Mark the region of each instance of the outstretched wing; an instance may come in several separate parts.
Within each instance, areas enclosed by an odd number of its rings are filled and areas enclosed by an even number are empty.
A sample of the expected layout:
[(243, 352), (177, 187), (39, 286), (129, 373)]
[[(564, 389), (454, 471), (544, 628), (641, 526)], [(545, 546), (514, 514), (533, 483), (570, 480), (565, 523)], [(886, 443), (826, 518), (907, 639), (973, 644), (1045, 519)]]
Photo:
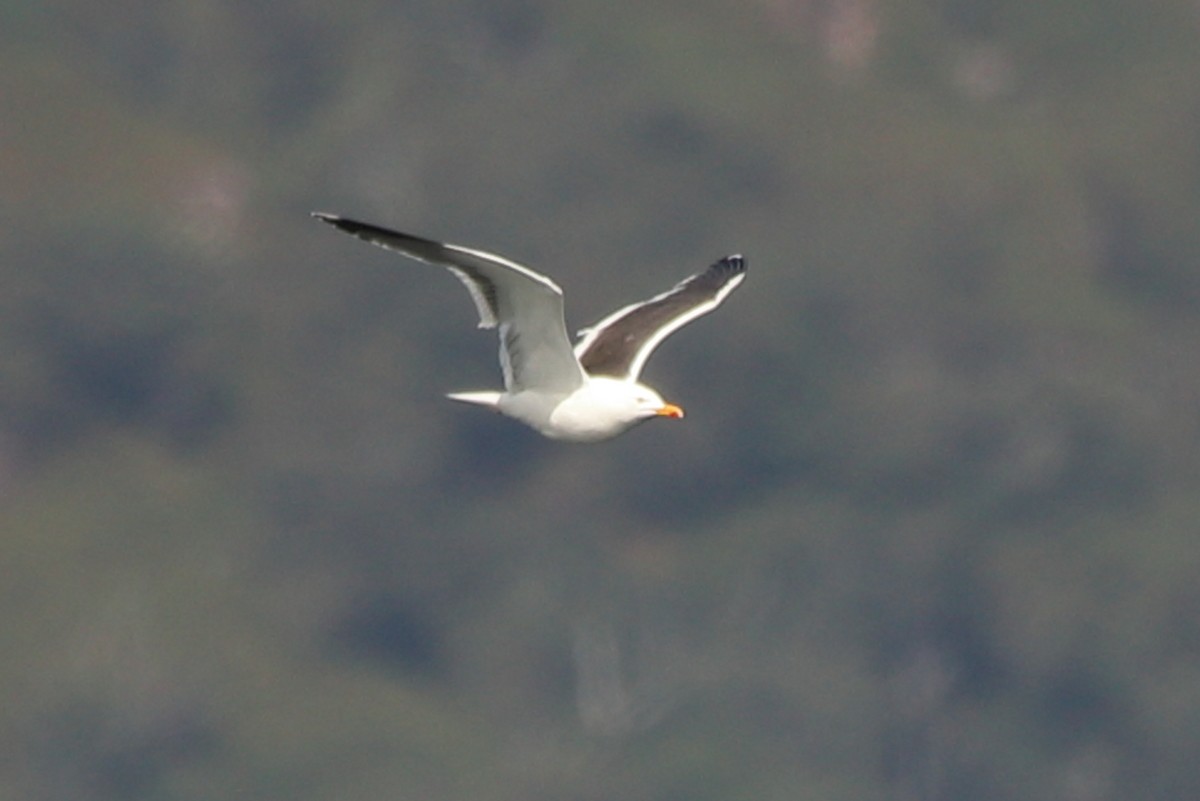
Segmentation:
[(642, 302), (623, 307), (592, 326), (579, 332), (581, 338), (575, 347), (575, 354), (587, 373), (593, 375), (608, 375), (636, 381), (652, 351), (669, 335), (692, 320), (715, 309), (744, 279), (747, 266), (742, 255), (731, 255), (716, 262), (705, 271), (687, 278), (668, 291)]
[(494, 254), (417, 237), (326, 213), (313, 213), (314, 217), (363, 240), (421, 261), (446, 267), (464, 283), (475, 303), (482, 328), (499, 327), (501, 364), (507, 391), (514, 392), (530, 389), (569, 392), (583, 384), (584, 372), (572, 350), (565, 326), (561, 289), (550, 279), (524, 266)]

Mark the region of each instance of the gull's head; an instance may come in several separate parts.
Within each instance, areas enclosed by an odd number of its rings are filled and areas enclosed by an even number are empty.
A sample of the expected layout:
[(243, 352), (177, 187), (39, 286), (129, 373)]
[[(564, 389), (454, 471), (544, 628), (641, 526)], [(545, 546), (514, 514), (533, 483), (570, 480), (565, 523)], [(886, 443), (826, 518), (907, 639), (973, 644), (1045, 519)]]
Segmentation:
[(653, 417), (665, 417), (678, 419), (684, 417), (684, 412), (682, 408), (674, 404), (667, 402), (655, 391), (641, 385), (634, 385), (638, 388), (635, 399), (640, 417), (648, 418)]
[(655, 417), (682, 418), (685, 414), (680, 407), (664, 400), (659, 393), (643, 384), (635, 382), (620, 382), (620, 403), (625, 406), (630, 418), (634, 420), (643, 420)]
[(634, 425), (655, 417), (682, 418), (685, 414), (680, 407), (667, 402), (654, 390), (642, 384), (614, 377), (589, 376), (585, 384), (557, 405), (551, 415), (549, 423), (555, 437), (579, 441), (597, 441), (614, 436)]

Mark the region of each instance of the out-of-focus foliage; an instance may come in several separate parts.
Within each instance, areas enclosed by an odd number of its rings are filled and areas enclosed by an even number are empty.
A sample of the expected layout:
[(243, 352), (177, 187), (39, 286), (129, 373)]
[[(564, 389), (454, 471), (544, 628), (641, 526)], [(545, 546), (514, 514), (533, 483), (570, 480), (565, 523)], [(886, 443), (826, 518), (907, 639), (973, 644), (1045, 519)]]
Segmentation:
[[(1200, 461), (1197, 418), (1200, 395), (1200, 12), (1191, 0), (710, 0), (604, 4), (539, 0), (53, 3), (0, 3), (0, 632), (0, 799), (547, 799), (976, 799), (980, 801), (1176, 799), (1200, 796)], [(723, 309), (664, 344), (646, 377), (690, 412), (685, 423), (648, 425), (602, 447), (561, 447), (496, 417), (442, 401), (441, 392), (496, 384), (494, 348), (455, 281), (314, 225), (308, 211), (323, 208), (507, 254), (549, 271), (565, 288), (573, 325), (655, 292), (729, 251), (748, 255), (751, 278)]]

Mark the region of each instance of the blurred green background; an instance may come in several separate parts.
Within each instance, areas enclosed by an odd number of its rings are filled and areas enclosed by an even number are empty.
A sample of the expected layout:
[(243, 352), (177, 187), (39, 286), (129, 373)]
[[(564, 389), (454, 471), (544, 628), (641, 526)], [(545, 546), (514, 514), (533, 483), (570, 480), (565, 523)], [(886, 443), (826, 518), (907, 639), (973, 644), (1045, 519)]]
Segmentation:
[[(1200, 223), (1200, 7), (1192, 0), (482, 0), (442, 1), (18, 0), (0, 3), (0, 800), (640, 801), (1178, 799), (1200, 797)], [(663, 289), (730, 251), (748, 255), (751, 277), (723, 308), (664, 344), (645, 377), (689, 413), (590, 448), (550, 443), (516, 424), (442, 399), (441, 393), (497, 385), (494, 335), (476, 331), (468, 297), (449, 276), (345, 238), (308, 218), (318, 208), (505, 254), (555, 276), (575, 327)]]

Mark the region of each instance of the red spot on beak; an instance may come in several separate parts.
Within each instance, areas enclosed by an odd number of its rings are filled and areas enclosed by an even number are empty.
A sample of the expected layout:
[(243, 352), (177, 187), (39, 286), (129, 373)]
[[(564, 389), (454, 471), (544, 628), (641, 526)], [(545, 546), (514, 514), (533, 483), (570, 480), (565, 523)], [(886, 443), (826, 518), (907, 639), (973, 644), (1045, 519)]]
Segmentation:
[(662, 416), (679, 419), (684, 417), (684, 411), (679, 406), (668, 403), (656, 411), (658, 416)]

